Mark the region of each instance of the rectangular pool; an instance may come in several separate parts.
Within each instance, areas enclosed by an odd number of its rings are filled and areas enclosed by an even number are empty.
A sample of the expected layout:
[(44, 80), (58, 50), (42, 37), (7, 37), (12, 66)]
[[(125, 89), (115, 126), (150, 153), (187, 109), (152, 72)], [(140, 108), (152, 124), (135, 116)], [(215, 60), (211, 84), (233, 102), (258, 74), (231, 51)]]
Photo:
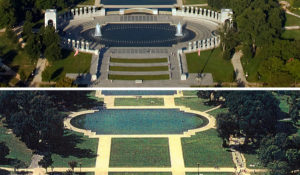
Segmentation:
[(177, 0), (101, 0), (101, 4), (108, 5), (172, 5), (177, 3)]
[(124, 90), (123, 92), (123, 90), (117, 91), (109, 91), (106, 90), (102, 91), (102, 94), (108, 96), (119, 96), (117, 95), (126, 96), (131, 96), (135, 95), (133, 96), (150, 95), (173, 95), (177, 93), (177, 91), (148, 91), (132, 90), (128, 91)]

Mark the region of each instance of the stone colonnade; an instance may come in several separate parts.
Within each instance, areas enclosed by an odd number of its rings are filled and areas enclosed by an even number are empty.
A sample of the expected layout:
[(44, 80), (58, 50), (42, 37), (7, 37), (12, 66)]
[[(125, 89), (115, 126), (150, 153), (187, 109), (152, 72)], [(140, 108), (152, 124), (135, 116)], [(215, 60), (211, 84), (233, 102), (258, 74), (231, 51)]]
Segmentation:
[(192, 15), (203, 16), (209, 18), (215, 19), (216, 20), (220, 20), (221, 18), (221, 14), (215, 11), (207, 9), (197, 8), (199, 7), (187, 6), (182, 6), (182, 14), (187, 15)]
[(220, 36), (217, 36), (203, 40), (196, 41), (190, 42), (188, 43), (188, 47), (187, 51), (197, 51), (197, 49), (203, 50), (210, 49), (214, 48), (219, 46), (220, 42)]
[(62, 39), (61, 43), (62, 47), (74, 49), (78, 49), (79, 51), (92, 53), (95, 52), (96, 54), (97, 50), (90, 49), (90, 43), (86, 41), (82, 41), (66, 38), (62, 38)]
[(61, 18), (65, 20), (69, 19), (73, 19), (76, 16), (90, 15), (95, 14), (98, 9), (97, 10), (96, 6), (87, 6), (85, 7), (84, 7), (72, 9), (69, 11), (65, 12), (59, 16), (61, 17)]

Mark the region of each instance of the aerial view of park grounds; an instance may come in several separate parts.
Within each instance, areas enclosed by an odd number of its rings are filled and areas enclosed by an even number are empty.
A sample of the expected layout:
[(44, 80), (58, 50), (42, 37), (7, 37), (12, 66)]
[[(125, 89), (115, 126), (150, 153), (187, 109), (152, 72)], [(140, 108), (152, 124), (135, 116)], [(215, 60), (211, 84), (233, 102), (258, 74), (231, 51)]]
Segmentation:
[(148, 0), (17, 0), (0, 0), (0, 87), (93, 87), (97, 88), (113, 87), (117, 88), (128, 87), (175, 87), (280, 87), (300, 87), (300, 0)]
[(300, 175), (300, 0), (0, 0), (0, 175)]
[(300, 98), (300, 92), (295, 91), (150, 91), (98, 91), (0, 91), (0, 175), (7, 175), (11, 174), (56, 175), (223, 175), (298, 175), (300, 162), (300, 126), (299, 122)]

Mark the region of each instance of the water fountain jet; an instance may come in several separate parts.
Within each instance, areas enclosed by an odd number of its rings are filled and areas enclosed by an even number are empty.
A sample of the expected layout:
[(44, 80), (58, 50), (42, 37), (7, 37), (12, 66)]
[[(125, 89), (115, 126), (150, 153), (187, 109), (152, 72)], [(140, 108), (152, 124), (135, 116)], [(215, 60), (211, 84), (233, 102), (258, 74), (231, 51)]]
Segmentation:
[(101, 37), (102, 35), (101, 30), (101, 26), (98, 22), (95, 29), (95, 35), (93, 36), (97, 37)]
[(175, 36), (183, 36), (182, 30), (182, 26), (180, 22), (177, 24), (177, 28)]

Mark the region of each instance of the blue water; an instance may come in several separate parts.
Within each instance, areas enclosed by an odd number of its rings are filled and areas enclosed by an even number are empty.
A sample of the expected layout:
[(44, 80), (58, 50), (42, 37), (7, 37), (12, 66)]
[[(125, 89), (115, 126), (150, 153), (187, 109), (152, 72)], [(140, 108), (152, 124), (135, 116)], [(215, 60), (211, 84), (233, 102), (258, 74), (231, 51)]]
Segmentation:
[(71, 124), (76, 127), (90, 130), (99, 134), (180, 134), (187, 130), (192, 129), (198, 128), (207, 124), (207, 119), (201, 116), (189, 113), (185, 113), (180, 111), (176, 109), (144, 109), (132, 110), (129, 109), (125, 110), (104, 110), (91, 114), (79, 116), (71, 120)]
[(101, 4), (108, 5), (172, 5), (177, 3), (177, 1), (175, 0), (101, 0)]
[[(102, 44), (108, 47), (170, 47), (176, 44), (189, 41), (196, 37), (196, 33), (191, 30), (186, 28), (186, 25), (182, 27), (183, 36), (175, 36), (176, 32), (176, 26), (165, 23), (166, 24), (155, 24), (157, 23), (146, 24), (140, 23), (126, 24), (107, 24), (101, 27), (102, 37), (94, 37), (95, 29), (90, 29), (82, 32), (81, 34), (84, 39), (93, 42)], [(124, 19), (129, 20), (133, 20), (137, 21), (150, 18), (154, 19), (156, 16), (147, 16), (143, 15), (139, 16), (129, 16), (124, 16)]]
[(108, 91), (104, 90), (103, 92), (102, 90), (102, 94), (106, 95), (107, 96), (116, 96), (120, 95), (124, 96), (135, 95), (133, 96), (140, 95), (138, 96), (144, 95), (142, 96), (147, 95), (173, 95), (177, 93), (177, 91), (142, 91), (138, 90), (134, 91), (135, 90), (125, 91)]

